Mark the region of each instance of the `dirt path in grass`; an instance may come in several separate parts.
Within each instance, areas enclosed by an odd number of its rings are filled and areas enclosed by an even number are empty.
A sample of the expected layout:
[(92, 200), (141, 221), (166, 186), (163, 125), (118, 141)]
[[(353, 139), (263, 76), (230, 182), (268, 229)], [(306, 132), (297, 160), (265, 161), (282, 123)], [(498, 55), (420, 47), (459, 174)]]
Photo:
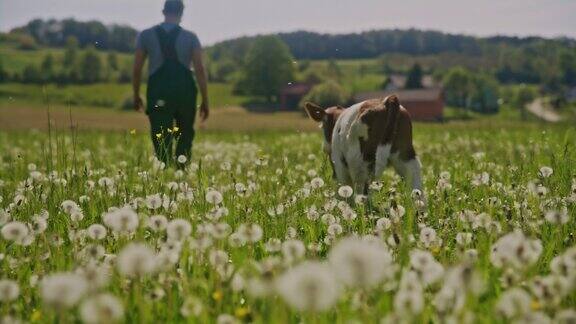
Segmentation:
[(545, 121), (554, 123), (562, 121), (562, 117), (554, 111), (546, 104), (542, 98), (538, 98), (531, 103), (526, 106), (526, 109), (537, 117)]

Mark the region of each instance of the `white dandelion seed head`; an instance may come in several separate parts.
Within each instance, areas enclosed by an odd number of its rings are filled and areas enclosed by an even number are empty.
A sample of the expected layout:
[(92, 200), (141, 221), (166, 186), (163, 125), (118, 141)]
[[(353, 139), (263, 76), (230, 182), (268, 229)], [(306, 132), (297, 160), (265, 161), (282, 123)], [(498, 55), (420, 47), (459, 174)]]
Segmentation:
[(159, 232), (163, 231), (167, 228), (168, 222), (167, 218), (165, 216), (161, 215), (155, 215), (148, 218), (147, 224), (148, 228), (149, 228), (154, 232)]
[(16, 281), (11, 280), (7, 279), (4, 279), (0, 280), (0, 302), (6, 303), (14, 300), (17, 299), (20, 293), (20, 290), (19, 286)]
[(314, 178), (310, 181), (311, 188), (316, 189), (322, 188), (324, 185), (324, 180), (322, 178), (318, 177)]
[(558, 210), (550, 210), (546, 211), (544, 215), (546, 220), (547, 221), (553, 224), (565, 224), (569, 221), (568, 208), (564, 207)]
[(229, 260), (229, 256), (228, 253), (222, 250), (211, 250), (209, 254), (209, 261), (212, 266), (216, 268), (221, 267), (227, 264)]
[(192, 231), (192, 227), (189, 221), (182, 219), (174, 219), (168, 223), (166, 228), (167, 234), (169, 240), (181, 241), (189, 237)]
[(276, 289), (280, 295), (290, 306), (299, 311), (308, 311), (319, 312), (328, 310), (335, 304), (339, 297), (340, 291), (336, 277), (328, 264), (311, 261), (307, 261), (289, 270), (278, 278), (276, 282)]
[(306, 250), (304, 243), (301, 240), (292, 239), (282, 243), (281, 251), (285, 261), (290, 264), (304, 257)]
[(237, 230), (243, 241), (253, 243), (255, 243), (261, 240), (263, 236), (263, 232), (261, 227), (257, 224), (241, 224)]
[(505, 268), (524, 269), (525, 267), (533, 265), (539, 258), (543, 248), (541, 241), (536, 239), (532, 240), (528, 238), (520, 231), (516, 231), (507, 234), (499, 239), (494, 245), (493, 243), (490, 257), (491, 263), (498, 268)]
[(444, 274), (444, 269), (442, 265), (437, 261), (436, 261), (431, 253), (427, 251), (417, 250), (412, 250), (410, 253), (410, 264), (412, 269), (419, 275), (421, 280), (424, 285), (429, 285), (434, 283), (440, 280)]
[(57, 273), (48, 275), (41, 280), (40, 287), (40, 293), (44, 303), (56, 309), (68, 309), (76, 305), (84, 295), (88, 288), (88, 283), (81, 275), (73, 273), (68, 273)]
[[(0, 226), (2, 226), (9, 222), (12, 219), (11, 214), (3, 209), (0, 208)], [(0, 195), (0, 199), (1, 201), (1, 197)]]
[(339, 187), (338, 191), (338, 195), (343, 198), (349, 198), (353, 195), (354, 191), (353, 191), (352, 187), (345, 185), (347, 186), (343, 186)]
[(107, 232), (106, 227), (105, 227), (101, 224), (91, 224), (87, 229), (87, 236), (94, 240), (102, 240), (107, 237)]
[(32, 230), (35, 235), (38, 235), (45, 232), (48, 227), (47, 219), (40, 216), (34, 216), (30, 225), (31, 230)]
[(182, 164), (186, 163), (188, 159), (187, 158), (185, 155), (179, 155), (177, 158), (177, 162), (181, 164)]
[(103, 219), (104, 224), (110, 228), (115, 232), (123, 233), (127, 232), (128, 233), (134, 232), (138, 227), (139, 223), (139, 219), (138, 215), (135, 211), (127, 207), (114, 210), (111, 212), (104, 214)]
[(26, 238), (29, 234), (29, 228), (24, 223), (17, 221), (13, 221), (6, 224), (2, 227), (1, 232), (3, 238), (8, 241), (20, 242)]
[(543, 178), (547, 178), (551, 176), (554, 172), (552, 168), (547, 166), (542, 166), (539, 170), (539, 176)]
[(238, 320), (233, 316), (229, 314), (220, 314), (216, 319), (216, 324), (238, 324), (241, 322)]
[(212, 204), (217, 205), (221, 204), (223, 200), (223, 196), (219, 191), (215, 190), (210, 190), (206, 193), (205, 198), (207, 202)]
[(146, 245), (139, 243), (132, 243), (122, 249), (118, 255), (117, 262), (118, 269), (121, 274), (128, 277), (140, 277), (151, 273), (155, 271), (156, 264), (155, 259), (156, 254)]
[(506, 291), (501, 295), (499, 300), (496, 306), (496, 310), (503, 316), (508, 319), (519, 317), (525, 314), (530, 311), (530, 307), (532, 300), (529, 294), (524, 290), (520, 288), (513, 288)]
[(156, 210), (162, 207), (163, 205), (163, 200), (161, 195), (159, 194), (155, 194), (151, 195), (148, 195), (145, 200), (145, 203), (148, 209), (152, 210)]
[(381, 243), (370, 242), (354, 237), (350, 237), (341, 240), (333, 247), (329, 253), (329, 262), (334, 268), (336, 274), (340, 281), (346, 285), (351, 286), (370, 287), (378, 284), (391, 275), (390, 271), (392, 268), (393, 260), (391, 255), (387, 248)]
[(122, 319), (124, 313), (122, 302), (116, 297), (110, 294), (104, 293), (86, 299), (80, 306), (80, 315), (83, 321), (83, 322), (91, 324), (106, 323), (113, 323)]
[(276, 238), (270, 238), (265, 244), (265, 250), (270, 253), (273, 253), (278, 252), (281, 250), (282, 246), (282, 242), (280, 239)]
[(66, 200), (61, 203), (61, 207), (64, 212), (70, 215), (71, 213), (75, 211), (80, 210), (80, 208), (77, 203), (71, 200)]

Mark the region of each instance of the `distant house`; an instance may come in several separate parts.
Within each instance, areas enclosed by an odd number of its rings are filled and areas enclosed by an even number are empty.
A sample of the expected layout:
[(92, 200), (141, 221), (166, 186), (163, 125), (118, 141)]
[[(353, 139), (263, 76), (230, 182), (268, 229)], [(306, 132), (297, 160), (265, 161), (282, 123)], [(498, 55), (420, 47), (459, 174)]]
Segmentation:
[(310, 91), (315, 84), (303, 82), (297, 82), (295, 83), (291, 83), (281, 89), (280, 94), (280, 104), (282, 110), (297, 110), (301, 101)]
[(402, 105), (407, 109), (414, 120), (429, 121), (439, 121), (443, 119), (444, 102), (443, 89), (441, 88), (426, 88), (424, 89), (415, 89), (411, 90), (401, 89), (389, 91), (390, 90), (359, 93), (354, 96), (355, 102), (361, 102), (369, 99), (382, 98), (395, 93), (399, 98)]
[[(404, 89), (407, 79), (407, 75), (397, 74), (393, 74), (388, 77), (388, 82), (385, 88), (386, 91), (393, 91), (401, 89)], [(424, 75), (422, 79), (422, 84), (424, 88), (433, 88), (438, 86), (438, 85), (431, 75)]]

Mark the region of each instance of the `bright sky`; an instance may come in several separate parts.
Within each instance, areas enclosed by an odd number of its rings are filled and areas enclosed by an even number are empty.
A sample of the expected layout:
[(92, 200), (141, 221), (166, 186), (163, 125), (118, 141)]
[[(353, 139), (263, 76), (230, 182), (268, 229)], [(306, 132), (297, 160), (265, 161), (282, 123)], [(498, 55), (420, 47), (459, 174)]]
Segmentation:
[[(183, 26), (196, 31), (203, 43), (208, 44), (238, 36), (283, 31), (306, 30), (334, 33), (355, 32), (372, 29), (413, 27), (484, 36), (498, 34), (516, 35), (565, 36), (576, 37), (576, 0), (358, 0), (184, 0), (187, 6)], [(97, 19), (106, 23), (122, 23), (141, 29), (157, 23), (161, 20), (161, 9), (163, 0), (0, 0), (0, 30), (5, 31), (23, 24), (34, 18), (60, 18), (73, 17), (79, 20)]]

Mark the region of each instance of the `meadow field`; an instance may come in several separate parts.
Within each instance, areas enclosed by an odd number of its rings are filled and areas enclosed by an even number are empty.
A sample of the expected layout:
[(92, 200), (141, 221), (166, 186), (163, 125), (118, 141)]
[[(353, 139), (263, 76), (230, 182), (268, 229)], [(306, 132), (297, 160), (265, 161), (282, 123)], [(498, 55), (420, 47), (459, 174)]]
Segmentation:
[(214, 131), (219, 127), (199, 131), (192, 161), (179, 168), (162, 165), (151, 156), (151, 145), (144, 129), (133, 132), (130, 123), (111, 131), (56, 127), (49, 130), (0, 130), (0, 311), (2, 323), (28, 322), (35, 323), (111, 323), (115, 322), (168, 323), (572, 323), (576, 320), (576, 244), (574, 236), (576, 205), (576, 135), (573, 126), (486, 119), (478, 121), (415, 125), (415, 145), (424, 167), (425, 193), (411, 192), (391, 170), (371, 185), (371, 198), (357, 196), (351, 189), (334, 183), (328, 161), (322, 153), (322, 138), (315, 124), (299, 117), (303, 129)]

